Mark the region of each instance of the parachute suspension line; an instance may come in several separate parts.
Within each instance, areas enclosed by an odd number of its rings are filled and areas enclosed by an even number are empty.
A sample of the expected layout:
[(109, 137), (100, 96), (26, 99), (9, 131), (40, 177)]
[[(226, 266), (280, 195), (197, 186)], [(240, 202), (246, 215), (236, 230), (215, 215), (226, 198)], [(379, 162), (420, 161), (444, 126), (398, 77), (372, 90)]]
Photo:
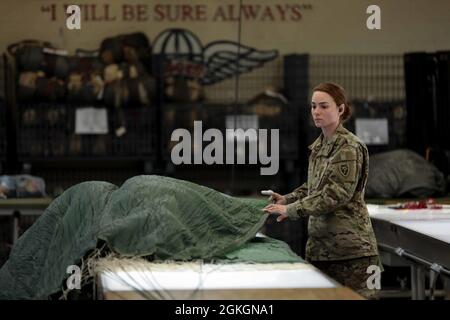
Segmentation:
[[(240, 76), (239, 69), (240, 51), (241, 45), (241, 38), (242, 16), (242, 10), (243, 0), (239, 0), (239, 4), (238, 35), (237, 59), (236, 60), (235, 89), (235, 93), (234, 112), (233, 110), (234, 118), (234, 129), (237, 130), (237, 109), (239, 98), (239, 80)], [(231, 191), (232, 195), (235, 195), (235, 161), (232, 162), (231, 177)], [(233, 147), (236, 148), (234, 142), (236, 137), (233, 137)]]

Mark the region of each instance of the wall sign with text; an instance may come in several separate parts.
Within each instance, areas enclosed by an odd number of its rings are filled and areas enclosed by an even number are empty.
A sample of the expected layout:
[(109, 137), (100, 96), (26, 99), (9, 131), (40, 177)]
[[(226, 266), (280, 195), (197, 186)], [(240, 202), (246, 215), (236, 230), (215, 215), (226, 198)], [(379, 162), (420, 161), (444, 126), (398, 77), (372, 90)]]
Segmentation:
[[(82, 22), (114, 22), (118, 21), (129, 22), (232, 22), (239, 21), (239, 13), (243, 22), (300, 22), (303, 18), (304, 11), (309, 11), (313, 8), (311, 4), (274, 2), (273, 4), (265, 5), (250, 3), (243, 4), (240, 11), (239, 5), (235, 4), (189, 4), (187, 0), (185, 4), (169, 4), (165, 3), (145, 4), (115, 4), (105, 3), (79, 4)], [(68, 15), (67, 9), (71, 4), (54, 3), (41, 5), (41, 12), (48, 15), (50, 21), (58, 21), (66, 19)]]

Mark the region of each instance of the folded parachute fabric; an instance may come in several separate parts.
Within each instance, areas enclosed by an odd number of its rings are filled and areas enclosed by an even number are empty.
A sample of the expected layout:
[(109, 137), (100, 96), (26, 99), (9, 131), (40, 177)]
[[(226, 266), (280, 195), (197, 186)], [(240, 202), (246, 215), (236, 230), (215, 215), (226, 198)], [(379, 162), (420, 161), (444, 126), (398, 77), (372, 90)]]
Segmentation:
[(267, 217), (261, 210), (267, 201), (250, 201), (228, 196), (212, 189), (189, 182), (161, 176), (137, 176), (126, 181), (120, 188), (107, 182), (93, 181), (78, 184), (67, 190), (52, 202), (41, 217), (21, 236), (13, 248), (9, 259), (0, 270), (0, 299), (48, 299), (51, 295), (61, 291), (64, 280), (68, 277), (67, 268), (72, 265), (78, 264), (87, 253), (95, 249), (99, 241), (104, 241), (110, 250), (122, 256), (148, 256), (155, 260), (221, 259), (236, 250), (253, 238), (263, 225)]
[(282, 241), (267, 237), (255, 237), (244, 245), (236, 250), (229, 252), (222, 258), (215, 260), (215, 263), (225, 264), (234, 263), (278, 263), (306, 263), (306, 261), (292, 251), (287, 243)]

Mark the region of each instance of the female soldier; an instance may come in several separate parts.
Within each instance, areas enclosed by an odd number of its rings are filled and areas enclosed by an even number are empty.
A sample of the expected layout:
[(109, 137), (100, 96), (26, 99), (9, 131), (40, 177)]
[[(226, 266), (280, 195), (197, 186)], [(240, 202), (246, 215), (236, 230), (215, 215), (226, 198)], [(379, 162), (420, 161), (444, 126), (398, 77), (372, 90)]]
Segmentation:
[(313, 89), (311, 113), (316, 127), (321, 128), (322, 133), (309, 148), (311, 152), (309, 162), (307, 182), (287, 195), (273, 194), (270, 199), (274, 202), (263, 209), (267, 214), (277, 213), (279, 222), (288, 217), (292, 220), (309, 215), (309, 237), (306, 250), (306, 259), (319, 269), (345, 286), (349, 287), (368, 298), (377, 298), (377, 293), (368, 278), (371, 274), (367, 267), (373, 265), (382, 267), (379, 261), (376, 240), (364, 200), (364, 191), (368, 176), (368, 150), (360, 139), (343, 127), (342, 123), (350, 117), (351, 109), (346, 99), (344, 90), (338, 85), (331, 83), (322, 83)]

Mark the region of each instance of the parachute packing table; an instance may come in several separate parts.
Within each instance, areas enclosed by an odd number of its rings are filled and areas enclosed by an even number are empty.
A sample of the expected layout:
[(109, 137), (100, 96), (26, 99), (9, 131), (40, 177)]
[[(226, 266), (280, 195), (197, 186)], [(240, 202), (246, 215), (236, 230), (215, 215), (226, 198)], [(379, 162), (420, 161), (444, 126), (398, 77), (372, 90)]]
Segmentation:
[(248, 264), (244, 263), (206, 264), (199, 262), (171, 263), (155, 263), (125, 259), (113, 261), (100, 261), (97, 265), (97, 292), (98, 298), (110, 300), (135, 299), (184, 299), (193, 300), (212, 299), (216, 300), (263, 299), (336, 299), (342, 300), (363, 298), (349, 288), (343, 287), (323, 274), (312, 265), (304, 262), (284, 263), (260, 263)]
[[(268, 199), (244, 199), (232, 197), (212, 189), (189, 182), (162, 176), (143, 176), (131, 177), (119, 187), (108, 182), (88, 181), (73, 186), (51, 202), (40, 217), (18, 240), (11, 251), (9, 258), (0, 269), (0, 299), (25, 299), (76, 298), (78, 294), (94, 298), (101, 296), (105, 298), (122, 297), (124, 292), (142, 297), (142, 293), (146, 291), (145, 297), (169, 297), (217, 298), (221, 297), (246, 298), (244, 290), (252, 290), (259, 297), (291, 299), (309, 298), (350, 299), (360, 298), (357, 294), (339, 286), (292, 251), (286, 243), (266, 237), (255, 237), (266, 223), (267, 215), (261, 211)], [(71, 290), (77, 287), (78, 282), (81, 292), (72, 294)], [(69, 275), (68, 268), (77, 274)], [(69, 285), (73, 279), (75, 286)]]
[(413, 299), (425, 299), (426, 294), (425, 285), (425, 268), (430, 271), (430, 294), (433, 295), (435, 283), (440, 274), (443, 278), (447, 297), (450, 297), (450, 205), (442, 205), (442, 209), (396, 209), (388, 205), (368, 205), (369, 213), (376, 236), (382, 261), (387, 266), (411, 266), (411, 286)]

